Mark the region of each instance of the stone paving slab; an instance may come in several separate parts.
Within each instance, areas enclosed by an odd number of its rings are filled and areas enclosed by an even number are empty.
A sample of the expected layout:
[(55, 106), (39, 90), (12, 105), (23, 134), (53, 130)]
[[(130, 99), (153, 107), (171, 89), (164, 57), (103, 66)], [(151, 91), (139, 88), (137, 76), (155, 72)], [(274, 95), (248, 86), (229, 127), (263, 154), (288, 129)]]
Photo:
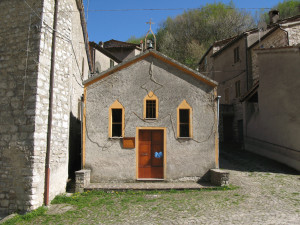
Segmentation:
[(217, 187), (207, 183), (185, 182), (137, 182), (135, 183), (92, 183), (85, 188), (85, 190), (120, 190), (118, 191), (127, 190), (178, 190), (197, 190), (207, 188), (215, 188)]

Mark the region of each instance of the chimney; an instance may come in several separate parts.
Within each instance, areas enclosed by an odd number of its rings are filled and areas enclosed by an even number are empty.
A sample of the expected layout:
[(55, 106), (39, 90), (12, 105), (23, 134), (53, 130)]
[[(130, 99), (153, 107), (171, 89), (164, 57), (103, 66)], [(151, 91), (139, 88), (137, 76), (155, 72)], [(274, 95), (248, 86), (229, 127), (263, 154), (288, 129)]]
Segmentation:
[(273, 24), (278, 22), (279, 18), (279, 11), (277, 10), (272, 10), (270, 11), (269, 12), (269, 16), (270, 24)]
[(143, 40), (141, 40), (140, 42), (140, 46), (142, 53), (143, 51), (143, 47), (144, 49), (143, 44)]
[(99, 44), (102, 49), (103, 47), (103, 42), (101, 41), (100, 40)]

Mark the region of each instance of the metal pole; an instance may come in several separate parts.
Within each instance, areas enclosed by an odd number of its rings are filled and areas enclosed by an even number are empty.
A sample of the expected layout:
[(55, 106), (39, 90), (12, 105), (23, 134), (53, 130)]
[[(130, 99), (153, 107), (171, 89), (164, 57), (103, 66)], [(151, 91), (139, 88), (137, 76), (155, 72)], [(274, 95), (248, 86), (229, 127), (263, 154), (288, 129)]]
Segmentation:
[(216, 167), (218, 167), (215, 169), (219, 169), (219, 155), (220, 157), (219, 150), (219, 107), (220, 109), (219, 105), (221, 96), (217, 96), (217, 128), (218, 134), (217, 132), (218, 138), (218, 162)]
[(51, 63), (50, 74), (49, 95), (49, 106), (48, 117), (47, 138), (46, 156), (45, 173), (45, 186), (44, 199), (44, 203), (46, 206), (49, 205), (49, 198), (50, 178), (50, 161), (51, 141), (52, 120), (53, 104), (53, 92), (54, 80), (55, 60), (56, 39), (57, 18), (58, 6), (58, 0), (55, 0), (53, 28), (52, 41)]
[(83, 169), (83, 163), (82, 159), (83, 155), (83, 128), (84, 130), (83, 125), (84, 114), (83, 116), (84, 110), (84, 97), (82, 94), (81, 99), (81, 116), (80, 120), (81, 126), (81, 169)]

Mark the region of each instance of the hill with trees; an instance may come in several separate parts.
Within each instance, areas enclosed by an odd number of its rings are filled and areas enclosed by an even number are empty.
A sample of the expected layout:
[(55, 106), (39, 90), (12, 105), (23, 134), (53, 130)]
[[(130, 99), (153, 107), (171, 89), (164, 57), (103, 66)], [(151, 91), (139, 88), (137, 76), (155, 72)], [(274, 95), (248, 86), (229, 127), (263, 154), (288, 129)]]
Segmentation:
[[(174, 18), (169, 17), (160, 25), (156, 34), (157, 40), (157, 50), (192, 68), (196, 68), (200, 58), (214, 41), (225, 39), (236, 35), (257, 26), (257, 24), (253, 16), (250, 12), (236, 8), (233, 2), (228, 3), (230, 4), (218, 3), (208, 4), (197, 9), (189, 10), (184, 12)], [(288, 0), (278, 4), (272, 8), (280, 10), (280, 18), (284, 18), (298, 14), (299, 10), (300, 0)], [(127, 41), (134, 43), (140, 43), (140, 40), (144, 40), (144, 37), (137, 38), (133, 36)], [(259, 17), (264, 21), (268, 22), (268, 13), (264, 12), (261, 12)]]

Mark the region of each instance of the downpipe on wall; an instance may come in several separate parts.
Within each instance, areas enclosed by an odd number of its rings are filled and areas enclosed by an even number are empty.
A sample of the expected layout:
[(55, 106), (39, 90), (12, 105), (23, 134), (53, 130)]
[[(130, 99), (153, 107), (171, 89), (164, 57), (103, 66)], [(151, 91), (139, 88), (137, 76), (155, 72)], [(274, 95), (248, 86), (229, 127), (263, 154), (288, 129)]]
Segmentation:
[(216, 169), (219, 169), (219, 155), (220, 157), (219, 150), (219, 110), (220, 112), (219, 108), (220, 110), (219, 104), (220, 106), (220, 100), (221, 96), (217, 96), (217, 128), (218, 134), (217, 132), (218, 138), (218, 150), (217, 148), (218, 154), (218, 159), (216, 167)]
[(53, 94), (54, 80), (55, 60), (56, 39), (57, 20), (58, 8), (58, 0), (55, 0), (54, 11), (53, 29), (52, 40), (51, 62), (50, 74), (49, 91), (49, 109), (48, 116), (47, 137), (46, 157), (45, 170), (45, 186), (44, 199), (44, 203), (47, 207), (49, 204), (49, 199), (50, 179), (50, 162), (51, 142), (52, 121), (53, 107)]

